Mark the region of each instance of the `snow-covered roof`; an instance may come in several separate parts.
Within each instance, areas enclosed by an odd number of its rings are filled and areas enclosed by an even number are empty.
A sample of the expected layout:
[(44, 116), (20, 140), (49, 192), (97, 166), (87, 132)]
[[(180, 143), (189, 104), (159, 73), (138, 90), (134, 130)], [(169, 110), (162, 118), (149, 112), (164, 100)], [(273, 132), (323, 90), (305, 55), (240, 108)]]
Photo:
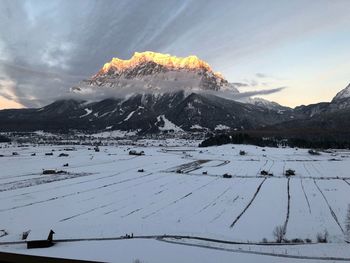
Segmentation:
[(28, 236), (26, 240), (29, 241), (43, 240), (47, 240), (51, 229), (45, 228), (41, 229), (37, 229), (33, 230), (30, 231)]

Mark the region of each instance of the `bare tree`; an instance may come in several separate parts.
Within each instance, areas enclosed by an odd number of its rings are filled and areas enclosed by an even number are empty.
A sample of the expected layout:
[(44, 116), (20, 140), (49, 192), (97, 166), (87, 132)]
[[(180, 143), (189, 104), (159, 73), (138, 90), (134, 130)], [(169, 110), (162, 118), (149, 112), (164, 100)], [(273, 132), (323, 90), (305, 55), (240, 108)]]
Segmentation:
[(317, 241), (317, 242), (322, 243), (328, 243), (328, 238), (329, 234), (327, 230), (325, 228), (324, 233), (317, 233), (316, 237)]
[(277, 243), (281, 243), (283, 239), (284, 234), (284, 230), (283, 226), (276, 226), (273, 232), (273, 235)]

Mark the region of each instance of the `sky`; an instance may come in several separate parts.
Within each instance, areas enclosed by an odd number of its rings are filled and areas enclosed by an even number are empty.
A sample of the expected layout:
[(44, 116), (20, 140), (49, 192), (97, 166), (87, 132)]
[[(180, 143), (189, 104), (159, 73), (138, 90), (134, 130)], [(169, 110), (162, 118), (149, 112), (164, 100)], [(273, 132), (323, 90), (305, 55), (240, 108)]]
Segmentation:
[(199, 0), (120, 0), (116, 1), (102, 0), (60, 0), (0, 0), (0, 104), (0, 108), (40, 107), (52, 102), (68, 93), (71, 87), (94, 74), (113, 57), (128, 59), (136, 52), (151, 51), (166, 53), (178, 56), (196, 55), (210, 64), (214, 70), (222, 73), (229, 82), (237, 83), (241, 92), (253, 92), (267, 89), (279, 91), (261, 96), (290, 107), (330, 100), (342, 89), (350, 83), (350, 0), (319, 0), (315, 1), (303, 0), (223, 0), (219, 1)]

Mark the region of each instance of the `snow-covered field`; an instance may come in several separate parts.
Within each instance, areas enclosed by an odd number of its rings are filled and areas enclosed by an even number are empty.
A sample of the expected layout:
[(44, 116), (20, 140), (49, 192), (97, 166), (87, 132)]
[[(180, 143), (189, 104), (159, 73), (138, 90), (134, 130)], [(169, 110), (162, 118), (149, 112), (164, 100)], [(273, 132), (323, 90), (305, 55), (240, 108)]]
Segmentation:
[[(238, 145), (228, 145), (217, 147), (199, 148), (190, 145), (181, 146), (175, 141), (148, 141), (138, 145), (100, 146), (100, 152), (95, 152), (91, 146), (75, 146), (75, 151), (66, 151), (73, 146), (30, 146), (23, 147), (11, 146), (0, 149), (0, 236), (0, 251), (118, 262), (131, 262), (136, 259), (146, 262), (213, 262), (220, 258), (219, 262), (268, 262), (323, 261), (350, 260), (350, 246), (344, 241), (345, 219), (350, 198), (350, 152), (340, 151), (311, 156), (306, 149), (283, 149)], [(63, 240), (51, 248), (27, 250), (25, 243), (11, 244), (11, 242), (21, 241), (22, 233), (29, 230), (35, 233), (50, 229), (55, 230), (54, 240)], [(284, 239), (310, 239), (312, 243), (306, 244), (261, 245), (261, 241), (274, 242), (273, 232), (276, 226), (282, 226), (285, 231)], [(316, 234), (328, 231), (330, 244), (317, 244)], [(62, 170), (68, 172), (54, 175), (42, 175), (42, 169)], [(237, 242), (242, 244), (219, 243), (214, 240), (202, 240), (197, 237)], [(296, 170), (296, 175), (288, 178), (283, 173), (290, 168)], [(145, 155), (138, 156), (129, 155), (129, 150), (145, 151)], [(266, 177), (260, 175), (261, 169), (271, 172), (274, 176)], [(132, 233), (134, 239), (118, 239)], [(231, 174), (233, 178), (222, 178), (225, 173)], [(69, 157), (57, 157), (62, 153), (68, 153)], [(239, 155), (240, 150), (247, 151), (246, 155)]]

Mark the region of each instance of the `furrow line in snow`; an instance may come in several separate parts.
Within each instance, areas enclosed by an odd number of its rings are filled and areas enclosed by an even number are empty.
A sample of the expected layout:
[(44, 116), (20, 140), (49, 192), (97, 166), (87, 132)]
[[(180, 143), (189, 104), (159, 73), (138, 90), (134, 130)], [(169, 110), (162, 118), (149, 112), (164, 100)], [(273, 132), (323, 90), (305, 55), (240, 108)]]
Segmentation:
[(350, 183), (345, 179), (343, 179), (344, 182), (350, 186)]
[[(112, 210), (104, 213), (104, 215), (107, 215), (108, 214), (117, 212), (122, 209), (127, 207), (128, 206), (123, 206), (123, 207), (115, 209)], [(164, 191), (170, 188), (167, 188), (161, 191), (156, 192), (150, 195), (157, 195), (165, 193)], [(113, 202), (115, 203), (119, 203), (124, 201), (125, 200), (129, 200), (129, 196), (128, 198), (120, 199), (119, 198), (118, 202)], [(140, 209), (136, 210), (138, 211), (133, 211), (133, 213), (135, 213), (142, 210), (142, 208)], [(154, 201), (148, 204), (149, 206), (155, 203)], [(186, 180), (180, 180), (180, 182), (184, 182)], [(173, 182), (172, 181), (170, 182), (169, 183), (169, 184)], [(135, 185), (134, 185), (132, 186), (137, 186)], [(165, 183), (164, 185), (166, 185)], [(130, 186), (129, 188), (131, 188)], [(123, 190), (125, 190), (124, 188)]]
[(312, 162), (311, 165), (313, 168), (317, 173), (318, 174), (323, 175), (323, 173), (317, 168), (316, 167)]
[(312, 176), (308, 168), (307, 168), (305, 163), (303, 163), (303, 165), (306, 171), (309, 175), (311, 177)]
[(206, 205), (201, 209), (197, 212), (197, 214), (200, 213), (205, 210), (210, 206), (213, 206), (220, 197), (224, 195), (227, 191), (228, 191), (232, 188), (231, 186), (227, 188), (209, 203)]
[(121, 161), (126, 161), (134, 159), (140, 157), (138, 156), (132, 156), (132, 157), (124, 159), (118, 159), (102, 162), (90, 164), (77, 165), (73, 166), (75, 165), (69, 166), (68, 170), (69, 169), (72, 169), (84, 167), (100, 166), (102, 165), (109, 164)]
[(265, 163), (260, 167), (259, 168), (256, 174), (256, 178), (257, 177), (261, 174), (260, 173), (264, 168), (267, 164), (268, 162), (268, 160), (265, 160)]
[[(150, 180), (143, 181), (129, 186), (122, 189), (119, 189), (111, 191), (107, 193), (104, 194), (107, 195), (114, 194), (114, 193), (129, 189), (133, 188), (140, 185), (144, 185), (148, 183), (160, 180), (166, 179), (166, 178), (162, 176), (158, 176), (158, 177), (150, 179)], [(155, 173), (151, 173), (149, 175), (153, 174)]]
[(88, 192), (94, 191), (100, 189), (112, 186), (113, 185), (119, 184), (130, 181), (137, 180), (144, 177), (149, 176), (153, 173), (145, 175), (131, 178), (116, 182), (108, 184), (98, 187), (88, 189), (83, 191), (79, 191), (67, 194), (46, 199), (21, 205), (15, 206), (8, 208), (4, 209), (0, 209), (0, 212), (4, 212), (17, 209), (34, 205), (52, 201), (65, 198), (71, 196), (82, 194)]
[(308, 197), (305, 190), (303, 182), (303, 180), (304, 179), (300, 178), (301, 187), (304, 194), (304, 196), (306, 200), (308, 207), (310, 215), (311, 213), (311, 208)]
[(92, 175), (92, 173), (73, 173), (69, 174), (59, 174), (47, 176), (43, 176), (30, 179), (26, 179), (18, 181), (11, 182), (3, 184), (0, 184), (0, 192), (2, 192), (26, 188), (43, 184), (51, 183), (60, 181), (72, 179), (80, 177)]
[(33, 173), (18, 175), (8, 176), (4, 177), (0, 177), (0, 180), (13, 179), (13, 178), (24, 177), (36, 175), (40, 174), (36, 172), (37, 173)]
[[(118, 201), (109, 203), (105, 205), (99, 206), (88, 210), (77, 214), (64, 219), (62, 219), (58, 222), (66, 221), (69, 220), (73, 218), (79, 217), (79, 216), (88, 214), (88, 213), (96, 211), (96, 210), (104, 208), (113, 204), (116, 204), (124, 201), (129, 199), (129, 197), (121, 199), (118, 199)], [(162, 177), (158, 177), (153, 179), (152, 179), (145, 182), (137, 183), (139, 184), (134, 184), (126, 188), (120, 189), (114, 192), (122, 191), (123, 190), (127, 190), (137, 186), (143, 184), (157, 180), (162, 179)], [(108, 214), (112, 212), (116, 212), (114, 208), (113, 210), (106, 213), (103, 214)], [(133, 211), (136, 212), (138, 211)], [(89, 200), (91, 200), (90, 198)]]
[(173, 172), (188, 173), (201, 168), (201, 164), (211, 161), (212, 160), (198, 160), (187, 163), (167, 169), (165, 172)]
[(221, 217), (226, 211), (225, 207), (221, 212), (216, 215), (210, 222), (211, 223), (212, 223)]
[(189, 193), (173, 201), (165, 206), (162, 207), (156, 210), (151, 213), (144, 216), (141, 218), (145, 219), (151, 216), (156, 214), (162, 210), (174, 204), (175, 204), (180, 201), (193, 194), (192, 192)]
[(207, 186), (213, 182), (219, 179), (220, 178), (215, 178), (217, 179), (212, 180), (209, 182), (197, 188), (183, 196), (175, 200), (160, 208), (142, 217), (142, 219), (145, 219), (156, 214), (166, 208), (175, 204), (191, 195), (195, 192)]
[[(226, 209), (225, 208), (211, 220), (210, 223), (212, 223), (216, 221), (218, 219), (225, 213)], [(234, 204), (236, 202), (239, 197), (239, 195), (238, 195), (233, 199), (232, 204)]]
[[(126, 172), (137, 169), (138, 168), (142, 166), (137, 166), (135, 167), (126, 169), (117, 173), (110, 174), (105, 176), (97, 177), (99, 178), (94, 178), (82, 181), (66, 184), (60, 186), (56, 186), (52, 188), (42, 189), (44, 190), (31, 191), (23, 193), (5, 197), (1, 199), (10, 199), (21, 196), (25, 196), (25, 195), (37, 193), (50, 191), (54, 190), (71, 186), (76, 185), (80, 185), (80, 184), (92, 182), (102, 180), (107, 178), (111, 178), (117, 176), (118, 176)], [(89, 176), (94, 175), (96, 176), (98, 174), (89, 174)]]
[(270, 172), (275, 163), (275, 160), (272, 160), (272, 163), (268, 170), (268, 172)]
[(63, 219), (59, 220), (59, 222), (63, 222), (74, 218), (78, 217), (82, 215), (84, 215), (96, 210), (106, 207), (114, 203), (111, 203), (97, 207), (91, 209), (83, 212), (81, 213), (76, 214), (72, 216), (67, 217)]
[(128, 216), (141, 210), (143, 209), (141, 208), (137, 208), (139, 209), (136, 209), (120, 217), (123, 218), (124, 218)]
[(120, 210), (125, 208), (128, 206), (126, 205), (121, 206), (123, 207), (119, 207), (115, 209), (105, 212), (104, 215), (106, 215), (120, 211)]
[[(165, 191), (158, 191), (158, 192), (151, 194), (151, 196), (154, 195), (158, 195), (166, 193)], [(193, 192), (192, 192), (188, 194), (178, 200), (179, 201), (189, 196), (190, 194), (191, 196)], [(151, 202), (146, 205), (147, 207), (150, 206), (151, 206), (157, 202), (153, 201)], [(137, 209), (137, 211), (133, 211), (133, 213), (136, 213), (144, 209), (142, 207), (141, 209)], [(179, 185), (186, 181), (187, 180), (181, 180), (179, 183)], [(170, 188), (166, 188), (165, 190), (166, 190)]]
[(313, 179), (315, 185), (323, 197), (329, 209), (332, 216), (339, 227), (341, 230), (343, 234), (344, 232), (343, 227), (341, 225), (334, 211), (328, 201), (326, 197), (316, 182), (315, 178), (314, 181)]
[(255, 199), (267, 178), (265, 178), (260, 184), (257, 189), (252, 198), (248, 204), (244, 209), (237, 217), (230, 226), (230, 228), (233, 228), (234, 226), (243, 215), (248, 209)]
[[(170, 185), (173, 186), (173, 183), (176, 182), (179, 184), (181, 184), (185, 182), (187, 180), (182, 178), (183, 179), (179, 180), (178, 176), (175, 180), (168, 181), (168, 182), (159, 186), (159, 188), (164, 188), (162, 187)], [(165, 191), (170, 189), (170, 187), (167, 187), (153, 194), (154, 195), (158, 195), (164, 193)]]
[(221, 163), (217, 165), (211, 167), (218, 167), (226, 165), (231, 162), (228, 160), (226, 160)]

